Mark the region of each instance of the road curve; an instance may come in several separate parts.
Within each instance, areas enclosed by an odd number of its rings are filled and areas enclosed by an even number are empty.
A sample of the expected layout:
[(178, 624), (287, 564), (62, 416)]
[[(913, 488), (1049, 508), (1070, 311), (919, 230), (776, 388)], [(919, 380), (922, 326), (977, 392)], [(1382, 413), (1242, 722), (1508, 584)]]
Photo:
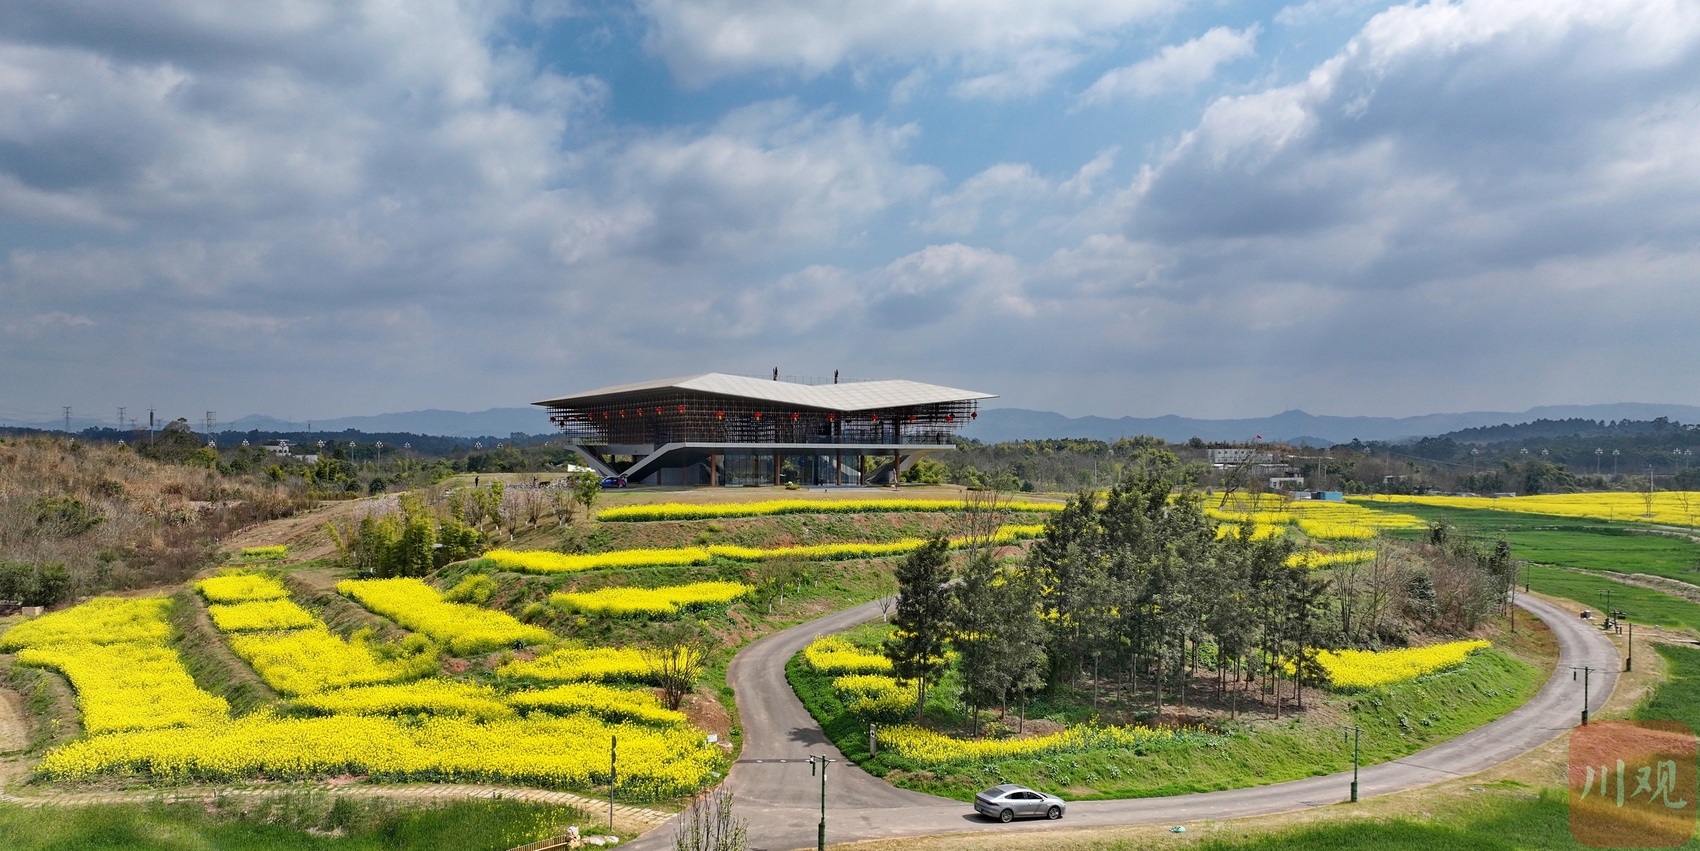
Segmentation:
[[(824, 753), (837, 760), (828, 777), (827, 818), (829, 843), (984, 830), (1043, 830), (1048, 828), (1168, 823), (1253, 816), (1333, 804), (1349, 798), (1350, 772), (1233, 790), (1156, 798), (1073, 802), (1063, 822), (1032, 822), (1004, 825), (981, 819), (963, 802), (896, 788), (844, 760), (792, 691), (783, 672), (788, 660), (818, 636), (842, 631), (880, 615), (877, 601), (848, 609), (783, 631), (749, 644), (733, 658), (727, 679), (735, 690), (745, 738), (742, 753), (727, 777), (741, 815), (748, 820), (751, 849), (778, 851), (814, 847), (820, 812), (820, 784), (805, 761), (805, 755)], [(1621, 660), (1613, 644), (1593, 626), (1548, 603), (1520, 594), (1516, 604), (1541, 618), (1554, 632), (1561, 651), (1556, 673), (1532, 700), (1497, 720), (1414, 755), (1361, 769), (1360, 790), (1363, 797), (1399, 792), (1482, 771), (1542, 745), (1574, 726), (1580, 719), (1580, 688), (1571, 680), (1571, 666), (1594, 668), (1589, 707), (1602, 707), (1615, 685)], [(630, 847), (644, 851), (670, 848), (675, 826), (670, 821), (634, 841)]]

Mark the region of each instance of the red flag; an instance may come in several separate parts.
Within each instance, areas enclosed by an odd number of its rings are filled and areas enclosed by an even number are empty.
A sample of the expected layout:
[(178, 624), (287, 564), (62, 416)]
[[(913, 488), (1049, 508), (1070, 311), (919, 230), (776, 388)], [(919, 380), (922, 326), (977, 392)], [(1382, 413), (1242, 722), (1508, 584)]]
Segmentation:
[(1256, 434), (1255, 439), (1259, 440), (1263, 439), (1261, 435), (1257, 435)]

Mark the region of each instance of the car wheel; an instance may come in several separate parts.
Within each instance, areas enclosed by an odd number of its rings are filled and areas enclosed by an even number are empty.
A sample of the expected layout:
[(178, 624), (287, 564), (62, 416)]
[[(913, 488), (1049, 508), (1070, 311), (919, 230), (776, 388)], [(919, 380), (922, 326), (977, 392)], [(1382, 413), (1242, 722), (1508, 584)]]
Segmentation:
[(1014, 814), (1012, 810), (1009, 809), (1005, 809), (1001, 811), (999, 818), (1001, 822), (1008, 823), (1012, 822), (1014, 819)]
[(1051, 806), (1047, 812), (1047, 817), (1052, 820), (1056, 820), (1062, 818), (1062, 809), (1056, 806)]

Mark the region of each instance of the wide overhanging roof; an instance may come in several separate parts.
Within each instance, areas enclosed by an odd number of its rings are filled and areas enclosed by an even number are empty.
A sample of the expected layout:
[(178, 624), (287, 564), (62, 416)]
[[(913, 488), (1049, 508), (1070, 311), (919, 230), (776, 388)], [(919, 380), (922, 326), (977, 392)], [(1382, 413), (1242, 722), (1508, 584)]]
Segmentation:
[(995, 398), (995, 395), (906, 380), (882, 380), (832, 384), (810, 385), (718, 373), (707, 373), (688, 377), (615, 386), (533, 403), (547, 408), (572, 408), (623, 397), (666, 391), (691, 391), (728, 397), (845, 412), (961, 402)]

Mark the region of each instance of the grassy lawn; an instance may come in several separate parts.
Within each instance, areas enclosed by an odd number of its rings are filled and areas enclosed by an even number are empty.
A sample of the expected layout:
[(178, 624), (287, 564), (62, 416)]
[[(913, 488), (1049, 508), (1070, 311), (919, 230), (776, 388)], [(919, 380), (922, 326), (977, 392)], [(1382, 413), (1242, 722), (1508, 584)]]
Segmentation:
[[(1463, 667), (1410, 682), (1353, 694), (1327, 695), (1303, 712), (1274, 722), (1246, 711), (1221, 734), (1154, 746), (946, 765), (920, 764), (886, 751), (870, 759), (867, 741), (868, 722), (846, 711), (831, 686), (831, 677), (815, 673), (798, 655), (786, 668), (794, 689), (841, 751), (869, 771), (900, 786), (962, 800), (997, 782), (1015, 782), (1078, 799), (1162, 796), (1260, 785), (1350, 769), (1352, 752), (1340, 733), (1341, 725), (1354, 722), (1363, 729), (1362, 762), (1369, 765), (1407, 755), (1493, 720), (1533, 697), (1547, 676), (1540, 668), (1494, 649), (1477, 654)], [(928, 697), (928, 723), (945, 730), (960, 726), (954, 682), (948, 676)], [(1076, 722), (1092, 714), (1088, 693), (1083, 704), (1053, 697), (1029, 707), (1029, 719)], [(878, 629), (865, 628), (848, 633), (854, 642), (871, 644), (878, 640)]]
[[(1431, 522), (1442, 520), (1469, 534), (1489, 539), (1503, 537), (1512, 545), (1514, 557), (1539, 563), (1594, 570), (1647, 574), (1700, 585), (1700, 544), (1674, 537), (1637, 531), (1637, 525), (1505, 512), (1364, 502), (1365, 507), (1380, 508), (1415, 515)], [(1403, 530), (1393, 534), (1408, 538), (1423, 538), (1427, 533), (1423, 530)]]
[(1700, 731), (1700, 646), (1657, 645), (1656, 648), (1667, 664), (1667, 680), (1632, 714), (1638, 720), (1674, 720), (1685, 724), (1692, 730)]
[(0, 805), (0, 834), (5, 848), (20, 851), (196, 851), (456, 851), (499, 851), (564, 833), (569, 825), (579, 825), (588, 833), (607, 834), (605, 820), (599, 827), (595, 816), (572, 808), (503, 801), (466, 801), (435, 807), (401, 810), (384, 802), (283, 796), (269, 799), (228, 799), (221, 805), (191, 804), (111, 805), (56, 809), (29, 809)]
[(1700, 605), (1668, 594), (1615, 581), (1606, 576), (1542, 566), (1533, 566), (1528, 569), (1531, 590), (1538, 593), (1570, 599), (1599, 611), (1604, 609), (1605, 600), (1604, 591), (1611, 590), (1611, 607), (1627, 612), (1627, 618), (1638, 624), (1653, 624), (1667, 628), (1686, 628), (1700, 632)]

